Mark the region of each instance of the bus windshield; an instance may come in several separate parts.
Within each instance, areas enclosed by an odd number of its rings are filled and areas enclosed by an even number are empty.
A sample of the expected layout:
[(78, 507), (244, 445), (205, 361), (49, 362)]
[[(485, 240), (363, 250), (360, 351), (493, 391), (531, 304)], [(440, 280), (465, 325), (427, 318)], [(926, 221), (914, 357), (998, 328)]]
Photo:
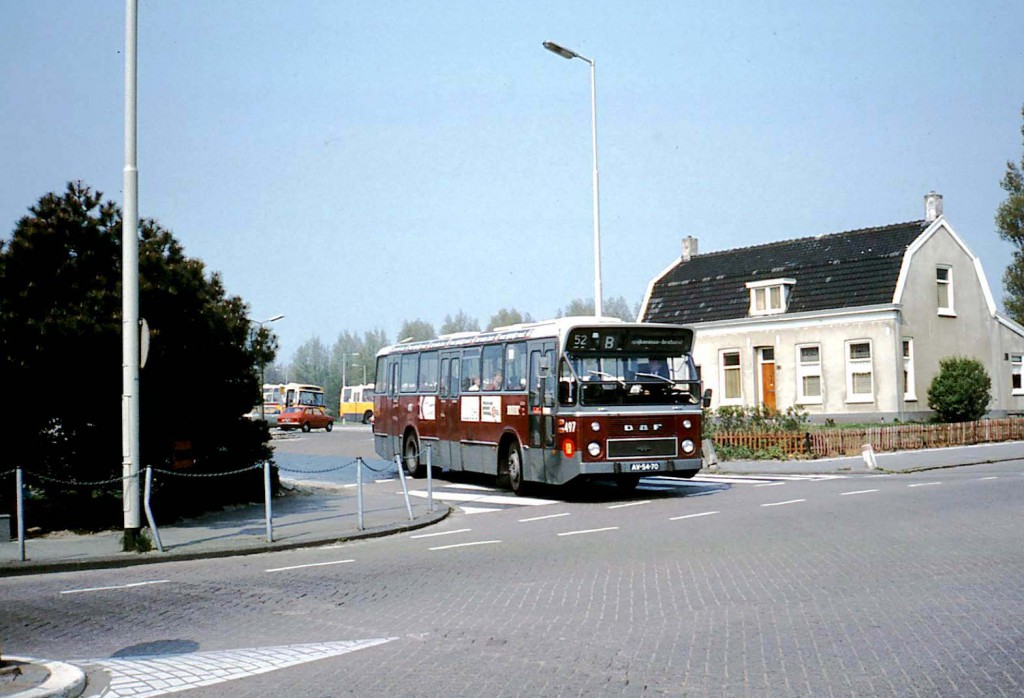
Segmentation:
[(559, 371), (559, 400), (562, 405), (576, 404), (594, 406), (629, 405), (691, 405), (700, 403), (700, 385), (699, 376), (690, 356), (632, 355), (617, 354), (608, 356), (569, 353), (562, 361)]

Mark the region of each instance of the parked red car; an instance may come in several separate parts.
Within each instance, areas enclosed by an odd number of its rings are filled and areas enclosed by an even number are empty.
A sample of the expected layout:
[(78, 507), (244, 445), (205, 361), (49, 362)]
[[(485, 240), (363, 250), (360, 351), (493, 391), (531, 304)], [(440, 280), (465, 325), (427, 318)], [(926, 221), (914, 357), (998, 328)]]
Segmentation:
[(308, 432), (314, 428), (322, 428), (328, 431), (333, 430), (334, 417), (327, 415), (323, 407), (307, 406), (293, 406), (285, 409), (278, 418), (277, 425), (280, 429), (287, 430), (299, 428), (304, 432)]

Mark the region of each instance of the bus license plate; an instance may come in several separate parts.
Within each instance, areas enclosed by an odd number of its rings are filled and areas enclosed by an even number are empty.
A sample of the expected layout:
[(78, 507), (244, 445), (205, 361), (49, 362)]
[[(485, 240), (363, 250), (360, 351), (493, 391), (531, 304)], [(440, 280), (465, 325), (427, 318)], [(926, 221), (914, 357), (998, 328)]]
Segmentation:
[(655, 471), (660, 469), (660, 464), (656, 462), (649, 462), (645, 463), (634, 463), (630, 465), (630, 470), (634, 472), (641, 471)]

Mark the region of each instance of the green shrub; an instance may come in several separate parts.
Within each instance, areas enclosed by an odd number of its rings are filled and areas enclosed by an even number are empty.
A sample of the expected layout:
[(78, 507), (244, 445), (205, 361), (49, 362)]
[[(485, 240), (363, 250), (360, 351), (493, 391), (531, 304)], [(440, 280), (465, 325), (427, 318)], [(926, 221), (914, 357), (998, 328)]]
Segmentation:
[(807, 412), (789, 406), (784, 412), (763, 406), (754, 407), (744, 406), (722, 406), (713, 411), (705, 411), (703, 423), (705, 438), (712, 436), (715, 432), (781, 432), (804, 431), (809, 419)]
[(941, 360), (939, 372), (932, 381), (928, 391), (928, 405), (936, 414), (936, 420), (943, 422), (961, 422), (979, 420), (987, 411), (991, 396), (991, 380), (984, 367), (977, 359), (953, 356)]

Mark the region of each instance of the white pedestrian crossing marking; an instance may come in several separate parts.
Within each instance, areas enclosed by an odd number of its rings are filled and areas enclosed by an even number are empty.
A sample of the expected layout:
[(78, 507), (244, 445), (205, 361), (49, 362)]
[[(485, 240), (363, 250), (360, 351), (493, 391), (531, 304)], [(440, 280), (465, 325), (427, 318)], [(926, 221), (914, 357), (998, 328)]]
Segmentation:
[(110, 684), (103, 694), (104, 698), (148, 698), (227, 682), (327, 658), (333, 657), (387, 643), (398, 638), (389, 637), (374, 639), (191, 653), (90, 660), (80, 663), (103, 670), (110, 675)]

